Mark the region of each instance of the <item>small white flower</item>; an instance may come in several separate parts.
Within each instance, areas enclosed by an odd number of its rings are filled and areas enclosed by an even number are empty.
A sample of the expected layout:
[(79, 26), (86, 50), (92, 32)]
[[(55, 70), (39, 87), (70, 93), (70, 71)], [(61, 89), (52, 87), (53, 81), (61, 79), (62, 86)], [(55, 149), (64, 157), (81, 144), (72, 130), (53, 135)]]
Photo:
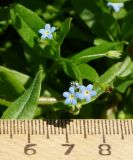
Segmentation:
[(83, 100), (84, 99), (88, 102), (90, 102), (91, 98), (97, 94), (95, 90), (91, 90), (93, 89), (93, 85), (91, 84), (90, 84), (86, 87), (83, 85), (82, 84), (79, 88), (79, 92), (76, 92), (75, 95), (78, 99)]
[(75, 96), (75, 88), (74, 87), (70, 87), (69, 90), (69, 92), (64, 92), (63, 95), (66, 99), (64, 103), (67, 105), (70, 105), (68, 104), (72, 105), (76, 105), (77, 104), (77, 100)]
[(108, 6), (113, 8), (115, 12), (119, 12), (122, 7), (124, 7), (124, 3), (116, 3), (108, 2), (107, 5)]
[(39, 32), (40, 33), (42, 34), (41, 38), (44, 39), (49, 38), (47, 39), (52, 39), (53, 38), (53, 34), (52, 33), (57, 29), (55, 27), (51, 27), (50, 24), (46, 24), (44, 28), (45, 29), (40, 29)]

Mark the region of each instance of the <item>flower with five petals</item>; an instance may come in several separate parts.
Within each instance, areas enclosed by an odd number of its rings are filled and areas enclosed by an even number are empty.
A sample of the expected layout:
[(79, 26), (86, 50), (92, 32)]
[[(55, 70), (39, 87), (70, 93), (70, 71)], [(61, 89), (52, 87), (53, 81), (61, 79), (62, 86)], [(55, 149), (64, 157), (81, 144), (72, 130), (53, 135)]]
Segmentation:
[(83, 85), (82, 84), (79, 88), (79, 93), (78, 91), (75, 95), (78, 99), (83, 100), (84, 99), (88, 102), (90, 102), (91, 98), (91, 97), (96, 95), (96, 91), (92, 90), (93, 89), (93, 85), (91, 84), (90, 84), (86, 87)]
[(43, 34), (41, 36), (42, 39), (52, 39), (53, 37), (53, 32), (57, 29), (55, 27), (51, 27), (51, 25), (50, 24), (46, 24), (44, 28), (45, 29), (41, 29), (40, 28), (39, 33)]
[(67, 105), (76, 105), (77, 103), (77, 98), (75, 96), (75, 87), (70, 87), (69, 90), (69, 92), (64, 92), (63, 95), (66, 99), (64, 103)]

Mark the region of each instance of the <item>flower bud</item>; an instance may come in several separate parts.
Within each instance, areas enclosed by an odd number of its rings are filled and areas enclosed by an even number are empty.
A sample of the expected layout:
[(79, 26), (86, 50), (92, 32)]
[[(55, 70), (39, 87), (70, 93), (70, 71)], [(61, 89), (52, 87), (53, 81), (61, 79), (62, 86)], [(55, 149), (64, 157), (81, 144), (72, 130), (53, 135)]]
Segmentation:
[(107, 52), (106, 55), (107, 57), (112, 58), (117, 58), (115, 59), (120, 58), (121, 58), (121, 52), (118, 50), (111, 50)]

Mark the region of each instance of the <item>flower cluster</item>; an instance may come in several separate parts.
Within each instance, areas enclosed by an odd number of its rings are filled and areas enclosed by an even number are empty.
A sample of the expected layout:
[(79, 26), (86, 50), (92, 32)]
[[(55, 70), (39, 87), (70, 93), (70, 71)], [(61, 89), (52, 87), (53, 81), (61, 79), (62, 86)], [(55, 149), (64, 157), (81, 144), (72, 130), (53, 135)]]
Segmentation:
[(124, 3), (116, 3), (108, 2), (107, 5), (108, 6), (113, 8), (115, 12), (119, 12), (122, 7), (124, 7)]
[(64, 91), (63, 96), (66, 98), (64, 103), (65, 105), (69, 105), (73, 107), (74, 109), (74, 106), (78, 106), (79, 107), (82, 103), (83, 102), (90, 102), (91, 98), (96, 95), (96, 91), (94, 90), (93, 89), (93, 85), (91, 84), (87, 85), (89, 86), (79, 85), (76, 81), (74, 84), (73, 82), (69, 89), (69, 92), (65, 92)]
[(44, 27), (44, 29), (40, 29), (39, 32), (42, 36), (40, 37), (43, 39), (52, 39), (53, 37), (53, 32), (57, 29), (55, 27), (51, 27), (51, 25), (50, 24), (46, 24)]

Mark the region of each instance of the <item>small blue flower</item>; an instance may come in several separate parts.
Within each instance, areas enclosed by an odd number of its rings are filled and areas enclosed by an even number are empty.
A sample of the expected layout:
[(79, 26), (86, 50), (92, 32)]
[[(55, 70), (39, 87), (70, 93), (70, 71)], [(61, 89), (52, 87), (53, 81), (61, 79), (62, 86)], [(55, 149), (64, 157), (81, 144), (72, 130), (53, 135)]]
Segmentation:
[(113, 8), (115, 12), (119, 12), (120, 10), (124, 5), (124, 3), (116, 3), (108, 2), (107, 5), (108, 6)]
[(79, 87), (79, 92), (78, 92), (75, 94), (77, 98), (83, 100), (84, 99), (88, 102), (90, 102), (91, 98), (91, 97), (96, 95), (96, 91), (92, 90), (93, 89), (93, 85), (91, 84), (90, 84), (86, 87), (82, 85)]
[(53, 38), (53, 34), (52, 33), (57, 29), (55, 27), (51, 27), (51, 25), (50, 24), (46, 24), (44, 28), (45, 29), (40, 29), (39, 32), (40, 33), (42, 34), (41, 38), (44, 39), (49, 38), (47, 39), (52, 39)]
[(64, 103), (67, 105), (70, 105), (68, 104), (72, 105), (76, 105), (77, 103), (77, 98), (75, 96), (75, 88), (74, 87), (70, 87), (69, 90), (69, 92), (64, 92), (63, 95), (66, 99)]

